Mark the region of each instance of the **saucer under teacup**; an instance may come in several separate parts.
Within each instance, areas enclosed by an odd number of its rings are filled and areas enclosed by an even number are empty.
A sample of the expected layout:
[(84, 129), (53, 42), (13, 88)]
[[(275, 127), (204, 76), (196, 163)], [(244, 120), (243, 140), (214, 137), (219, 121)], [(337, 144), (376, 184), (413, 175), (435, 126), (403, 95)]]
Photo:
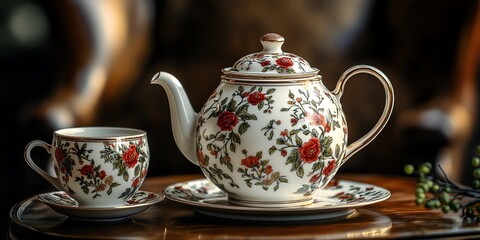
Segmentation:
[(91, 207), (79, 206), (76, 201), (63, 191), (58, 191), (40, 194), (36, 197), (55, 211), (61, 214), (68, 216), (73, 219), (85, 221), (118, 221), (127, 219), (129, 216), (140, 213), (148, 208), (152, 205), (163, 200), (166, 197), (162, 194), (139, 190), (122, 205), (107, 207)]
[(391, 194), (388, 190), (374, 185), (351, 181), (343, 180), (333, 180), (328, 186), (316, 192), (313, 196), (313, 203), (303, 206), (281, 207), (276, 208), (266, 207), (254, 207), (235, 205), (229, 201), (227, 195), (207, 179), (200, 179), (173, 184), (164, 189), (164, 193), (167, 199), (194, 207), (198, 213), (212, 217), (234, 220), (265, 221), (279, 222), (294, 221), (328, 220), (342, 218), (346, 218), (354, 214), (357, 208), (383, 201), (389, 198)]

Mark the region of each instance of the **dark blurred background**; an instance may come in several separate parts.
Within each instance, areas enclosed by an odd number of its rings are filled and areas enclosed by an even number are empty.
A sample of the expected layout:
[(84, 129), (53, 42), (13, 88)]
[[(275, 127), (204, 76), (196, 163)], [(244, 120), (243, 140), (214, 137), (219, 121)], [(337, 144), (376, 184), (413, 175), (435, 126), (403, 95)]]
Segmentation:
[[(341, 172), (395, 174), (403, 174), (403, 166), (408, 163), (437, 162), (456, 180), (468, 183), (471, 179), (470, 161), (474, 146), (480, 143), (478, 124), (478, 62), (480, 38), (479, 1), (424, 1), (404, 0), (384, 1), (362, 0), (331, 1), (325, 0), (293, 1), (244, 1), (184, 0), (150, 1), (28, 0), (4, 1), (0, 2), (0, 54), (2, 161), (1, 175), (6, 198), (2, 207), (2, 232), (6, 230), (8, 210), (17, 202), (39, 193), (55, 190), (47, 182), (27, 166), (23, 159), (24, 146), (31, 140), (38, 139), (51, 143), (53, 130), (65, 127), (103, 125), (139, 128), (148, 131), (151, 159), (149, 176), (155, 176), (201, 172), (183, 157), (175, 145), (171, 130), (168, 103), (163, 89), (157, 85), (150, 85), (150, 80), (157, 71), (169, 71), (182, 82), (197, 112), (219, 83), (220, 69), (230, 66), (242, 56), (262, 50), (258, 39), (265, 33), (275, 32), (285, 37), (284, 51), (300, 55), (321, 71), (325, 85), (332, 91), (342, 72), (355, 64), (370, 64), (380, 69), (391, 79), (396, 95), (394, 112), (388, 125), (377, 138), (342, 167)], [(377, 120), (383, 108), (384, 94), (379, 82), (363, 75), (348, 82), (342, 101), (349, 126), (349, 138), (351, 143), (367, 132)], [(48, 156), (42, 148), (34, 152), (38, 164), (48, 167)]]

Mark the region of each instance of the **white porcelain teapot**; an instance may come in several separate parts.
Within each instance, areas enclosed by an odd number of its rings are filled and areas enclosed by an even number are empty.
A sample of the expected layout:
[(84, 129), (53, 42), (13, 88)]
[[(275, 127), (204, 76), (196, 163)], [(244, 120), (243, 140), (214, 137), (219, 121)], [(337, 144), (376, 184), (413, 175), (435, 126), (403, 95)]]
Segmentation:
[[(273, 32), (261, 37), (262, 51), (244, 56), (231, 67), (223, 69), (220, 84), (211, 95), (199, 113), (194, 112), (179, 81), (169, 73), (163, 72), (156, 73), (151, 82), (162, 86), (167, 93), (171, 114), (174, 137), (178, 148), (193, 163), (199, 166), (207, 178), (228, 195), (229, 202), (233, 204), (258, 207), (284, 207), (312, 204), (314, 191), (324, 187), (333, 178), (337, 171), (351, 156), (371, 142), (380, 132), (386, 124), (393, 110), (394, 94), (391, 83), (382, 72), (371, 66), (359, 65), (346, 70), (339, 80), (334, 91), (330, 91), (324, 86), (318, 69), (311, 67), (307, 61), (296, 55), (282, 51), (283, 37)], [(368, 73), (379, 79), (385, 89), (386, 99), (383, 113), (374, 127), (365, 135), (351, 144), (347, 143), (348, 127), (340, 102), (346, 82), (357, 73)]]

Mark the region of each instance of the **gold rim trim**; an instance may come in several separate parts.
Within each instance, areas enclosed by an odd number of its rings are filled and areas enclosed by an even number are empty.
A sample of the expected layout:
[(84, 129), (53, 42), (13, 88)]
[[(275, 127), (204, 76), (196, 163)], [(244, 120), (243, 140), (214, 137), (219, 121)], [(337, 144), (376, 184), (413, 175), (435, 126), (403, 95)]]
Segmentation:
[(254, 79), (267, 79), (279, 81), (281, 80), (294, 79), (299, 79), (316, 77), (318, 75), (319, 71), (318, 69), (314, 68), (311, 69), (314, 71), (297, 73), (287, 74), (278, 74), (272, 73), (274, 74), (255, 72), (239, 72), (230, 70), (233, 68), (229, 67), (221, 70), (227, 77), (241, 79), (249, 79), (252, 81), (257, 81)]
[(257, 85), (303, 85), (303, 84), (319, 82), (322, 80), (322, 76), (318, 75), (314, 77), (305, 78), (293, 79), (277, 79), (259, 78), (259, 80), (254, 80), (238, 78), (234, 78), (224, 75), (221, 78), (223, 82), (233, 84)]
[[(54, 132), (54, 138), (59, 139), (71, 141), (88, 142), (94, 142), (115, 141), (124, 141), (146, 139), (146, 132), (142, 130), (132, 128), (110, 127), (79, 127), (77, 128), (71, 128), (61, 129)], [(96, 137), (84, 136), (79, 136), (78, 133), (70, 133), (66, 134), (65, 132), (71, 131), (82, 130), (82, 129), (91, 131), (100, 130), (111, 130), (114, 132), (130, 132), (131, 134), (126, 133), (122, 134), (118, 134), (118, 136), (100, 136)]]
[(119, 141), (123, 141), (138, 140), (145, 139), (146, 135), (146, 134), (136, 136), (122, 137), (108, 137), (102, 138), (82, 137), (77, 137), (60, 135), (55, 134), (55, 139), (59, 139), (63, 140), (81, 142), (98, 142), (113, 141), (117, 142)]

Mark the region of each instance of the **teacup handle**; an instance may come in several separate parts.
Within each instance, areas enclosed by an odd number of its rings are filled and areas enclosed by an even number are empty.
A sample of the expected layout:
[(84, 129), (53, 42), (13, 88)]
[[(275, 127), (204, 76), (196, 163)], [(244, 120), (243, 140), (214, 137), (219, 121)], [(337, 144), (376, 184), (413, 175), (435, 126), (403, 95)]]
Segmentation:
[(394, 93), (393, 88), (391, 83), (384, 73), (374, 67), (366, 65), (358, 65), (352, 67), (345, 71), (339, 79), (337, 83), (336, 87), (333, 93), (339, 101), (343, 94), (345, 85), (348, 80), (355, 75), (361, 73), (366, 73), (375, 76), (382, 84), (384, 88), (386, 97), (384, 109), (382, 114), (380, 118), (372, 129), (366, 134), (362, 137), (356, 141), (352, 143), (347, 146), (346, 154), (340, 164), (345, 163), (349, 158), (371, 142), (382, 130), (388, 121), (393, 110), (394, 102)]
[(26, 162), (31, 168), (48, 181), (58, 189), (62, 191), (62, 187), (57, 177), (54, 177), (49, 174), (42, 169), (36, 164), (34, 162), (31, 157), (31, 150), (36, 147), (43, 147), (50, 155), (51, 153), (51, 145), (39, 140), (34, 140), (29, 143), (26, 147), (24, 153), (24, 157)]

